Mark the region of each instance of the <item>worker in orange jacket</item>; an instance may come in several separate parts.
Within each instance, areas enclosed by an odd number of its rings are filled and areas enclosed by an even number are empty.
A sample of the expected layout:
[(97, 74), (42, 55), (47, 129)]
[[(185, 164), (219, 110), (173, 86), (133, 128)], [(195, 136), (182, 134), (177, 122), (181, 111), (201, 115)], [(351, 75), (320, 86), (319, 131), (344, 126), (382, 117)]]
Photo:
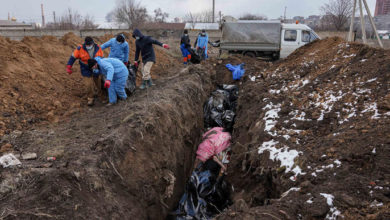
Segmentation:
[(103, 57), (103, 52), (101, 48), (98, 44), (94, 43), (93, 39), (90, 37), (86, 37), (83, 45), (79, 45), (74, 51), (70, 57), (68, 62), (66, 71), (70, 74), (72, 74), (72, 67), (77, 58), (79, 61), (80, 66), (81, 70), (81, 73), (84, 78), (85, 83), (88, 90), (88, 106), (93, 106), (95, 97), (98, 95), (100, 89), (99, 73), (94, 73), (88, 66), (88, 60), (97, 57)]

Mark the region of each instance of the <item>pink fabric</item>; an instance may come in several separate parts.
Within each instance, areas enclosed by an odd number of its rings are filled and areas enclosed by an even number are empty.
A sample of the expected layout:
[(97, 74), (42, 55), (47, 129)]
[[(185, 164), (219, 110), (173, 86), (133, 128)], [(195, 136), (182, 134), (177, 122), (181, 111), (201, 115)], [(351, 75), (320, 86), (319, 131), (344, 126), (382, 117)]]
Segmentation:
[(215, 127), (207, 132), (203, 135), (203, 141), (198, 147), (197, 153), (197, 158), (204, 162), (209, 159), (223, 151), (227, 149), (230, 145), (231, 136), (229, 132), (223, 132), (223, 128), (219, 127)]

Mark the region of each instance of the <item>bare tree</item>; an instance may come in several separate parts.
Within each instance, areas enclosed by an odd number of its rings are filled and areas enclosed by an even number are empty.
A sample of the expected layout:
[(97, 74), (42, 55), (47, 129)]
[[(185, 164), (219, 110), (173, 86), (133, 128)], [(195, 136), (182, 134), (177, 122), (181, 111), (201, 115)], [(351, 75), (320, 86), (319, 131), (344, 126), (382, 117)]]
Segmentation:
[(115, 16), (114, 11), (110, 11), (105, 17), (105, 20), (108, 22), (113, 22), (115, 20)]
[(74, 29), (80, 29), (80, 28), (82, 24), (82, 16), (75, 10), (70, 9), (72, 8), (68, 8), (68, 9), (60, 18), (58, 24), (58, 28), (61, 29), (67, 29), (65, 30)]
[(130, 29), (133, 29), (146, 22), (148, 19), (147, 9), (143, 6), (142, 7), (141, 3), (136, 0), (117, 0), (116, 5), (116, 6), (113, 11), (114, 15), (114, 19), (116, 23), (123, 24), (121, 23), (127, 24)]
[(186, 22), (191, 24), (192, 29), (194, 28), (196, 23), (209, 23), (213, 22), (213, 12), (210, 10), (208, 10), (203, 12), (195, 13), (190, 12), (182, 19)]
[(340, 31), (346, 29), (347, 27), (348, 22), (349, 18), (352, 14), (352, 10), (353, 4), (351, 0), (329, 0), (329, 2), (323, 5), (320, 9), (325, 17), (325, 21), (332, 25), (335, 30)]
[(186, 15), (185, 16), (183, 20), (186, 22), (191, 24), (191, 29), (194, 29), (195, 28), (195, 24), (199, 22), (200, 21), (199, 16), (200, 15), (190, 12)]
[(175, 23), (180, 23), (180, 21), (181, 21), (179, 17), (175, 17), (174, 20)]
[(165, 12), (162, 11), (161, 8), (157, 8), (159, 9), (155, 9), (154, 12), (155, 16), (154, 17), (154, 22), (165, 23), (165, 21), (169, 16), (169, 14)]
[(206, 23), (210, 23), (213, 22), (213, 11), (211, 10), (205, 10), (207, 11), (200, 12), (199, 15), (200, 22)]
[(94, 17), (87, 14), (88, 15), (84, 16), (82, 21), (81, 28), (84, 29), (94, 29), (98, 27), (99, 26), (94, 23)]
[(238, 19), (241, 20), (268, 20), (267, 16), (263, 15), (258, 15), (247, 13), (245, 14)]
[(59, 18), (58, 22), (54, 23), (48, 23), (46, 26), (47, 29), (53, 29), (68, 30), (89, 29), (94, 29), (98, 27), (99, 26), (94, 23), (94, 19), (91, 15), (81, 16), (76, 10), (72, 10), (71, 8), (68, 8), (64, 14)]

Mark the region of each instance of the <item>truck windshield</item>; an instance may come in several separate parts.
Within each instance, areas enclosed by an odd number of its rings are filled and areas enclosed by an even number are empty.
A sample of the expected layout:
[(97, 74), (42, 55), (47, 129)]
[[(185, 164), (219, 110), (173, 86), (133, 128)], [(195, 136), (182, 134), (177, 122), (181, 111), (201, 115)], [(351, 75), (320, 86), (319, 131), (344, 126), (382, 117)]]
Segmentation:
[(315, 40), (318, 39), (319, 39), (319, 37), (314, 31), (310, 31), (310, 42)]
[(285, 30), (285, 34), (284, 39), (286, 41), (296, 41), (297, 39), (297, 31), (295, 30)]

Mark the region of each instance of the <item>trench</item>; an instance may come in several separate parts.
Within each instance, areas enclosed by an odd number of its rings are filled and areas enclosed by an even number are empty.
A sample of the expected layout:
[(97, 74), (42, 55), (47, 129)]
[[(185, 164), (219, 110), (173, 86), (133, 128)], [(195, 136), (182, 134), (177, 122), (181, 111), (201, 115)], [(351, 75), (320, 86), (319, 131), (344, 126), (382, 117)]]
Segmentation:
[[(183, 69), (174, 76), (163, 79), (153, 89), (139, 93), (127, 101), (112, 108), (100, 108), (73, 118), (68, 122), (56, 126), (25, 132), (10, 142), (21, 152), (34, 152), (40, 157), (35, 161), (24, 161), (21, 169), (2, 169), (2, 182), (12, 186), (0, 201), (2, 209), (2, 218), (16, 216), (22, 219), (30, 219), (42, 215), (63, 219), (83, 219), (87, 216), (92, 219), (130, 218), (135, 219), (163, 219), (176, 209), (192, 171), (197, 148), (201, 142), (204, 129), (203, 103), (210, 98), (210, 93), (216, 89), (216, 72), (199, 65)], [(45, 158), (56, 154), (58, 159), (48, 163)]]

